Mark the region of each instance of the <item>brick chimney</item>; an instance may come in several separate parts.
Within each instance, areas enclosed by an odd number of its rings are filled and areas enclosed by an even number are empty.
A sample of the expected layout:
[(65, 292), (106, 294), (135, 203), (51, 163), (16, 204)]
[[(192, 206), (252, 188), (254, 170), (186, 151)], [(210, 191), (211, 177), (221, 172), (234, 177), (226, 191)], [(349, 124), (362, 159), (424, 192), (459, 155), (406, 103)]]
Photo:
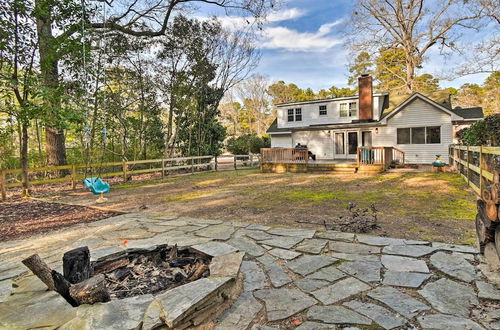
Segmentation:
[(359, 106), (359, 121), (371, 121), (373, 118), (373, 93), (372, 78), (369, 74), (364, 74), (358, 78), (358, 84), (359, 92), (358, 90)]

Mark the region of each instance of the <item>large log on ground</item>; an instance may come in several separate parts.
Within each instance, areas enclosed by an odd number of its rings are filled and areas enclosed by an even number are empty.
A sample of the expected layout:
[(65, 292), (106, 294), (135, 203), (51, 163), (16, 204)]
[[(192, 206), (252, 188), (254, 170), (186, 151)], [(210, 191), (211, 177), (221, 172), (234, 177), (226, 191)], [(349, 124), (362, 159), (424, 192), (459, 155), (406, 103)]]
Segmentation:
[(105, 284), (105, 277), (103, 274), (99, 274), (84, 281), (73, 285), (69, 288), (69, 292), (71, 296), (79, 305), (84, 304), (91, 304), (101, 302), (106, 302), (110, 300), (110, 296)]
[(57, 291), (52, 275), (52, 269), (36, 254), (35, 254), (25, 259), (21, 262), (32, 271), (50, 290)]
[(63, 272), (64, 276), (69, 282), (73, 284), (81, 282), (90, 278), (92, 271), (90, 260), (90, 252), (87, 246), (74, 249), (64, 253), (63, 260)]
[(64, 299), (74, 307), (78, 306), (79, 304), (71, 297), (70, 292), (71, 283), (68, 282), (63, 275), (58, 272), (54, 270), (52, 270), (52, 277), (55, 284), (56, 290)]

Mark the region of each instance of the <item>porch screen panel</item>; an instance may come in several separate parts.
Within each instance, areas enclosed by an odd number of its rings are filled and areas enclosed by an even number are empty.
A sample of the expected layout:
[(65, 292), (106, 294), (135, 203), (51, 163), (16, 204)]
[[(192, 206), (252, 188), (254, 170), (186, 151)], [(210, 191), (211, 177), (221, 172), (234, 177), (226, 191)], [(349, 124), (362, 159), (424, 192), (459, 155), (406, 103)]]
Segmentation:
[(338, 154), (344, 154), (344, 133), (335, 133), (335, 153)]

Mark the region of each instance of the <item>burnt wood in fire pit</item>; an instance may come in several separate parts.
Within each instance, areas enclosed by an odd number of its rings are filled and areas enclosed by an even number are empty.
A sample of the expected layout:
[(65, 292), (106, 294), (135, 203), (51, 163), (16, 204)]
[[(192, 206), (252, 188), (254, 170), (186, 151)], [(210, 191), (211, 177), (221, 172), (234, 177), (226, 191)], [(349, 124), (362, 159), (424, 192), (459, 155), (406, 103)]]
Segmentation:
[(74, 249), (64, 253), (63, 258), (63, 272), (64, 276), (70, 283), (75, 284), (81, 282), (90, 278), (92, 272), (90, 260), (90, 252), (87, 246)]

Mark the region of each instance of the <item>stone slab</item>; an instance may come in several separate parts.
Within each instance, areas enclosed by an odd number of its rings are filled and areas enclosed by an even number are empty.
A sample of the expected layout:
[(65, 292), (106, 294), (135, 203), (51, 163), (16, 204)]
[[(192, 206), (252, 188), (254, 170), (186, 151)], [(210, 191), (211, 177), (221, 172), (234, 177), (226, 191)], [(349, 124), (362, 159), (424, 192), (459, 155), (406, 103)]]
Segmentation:
[(247, 226), (247, 229), (253, 230), (257, 230), (266, 231), (270, 229), (271, 229), (271, 227), (263, 225), (257, 224), (249, 224), (251, 225)]
[(322, 322), (332, 324), (350, 324), (367, 325), (371, 325), (372, 321), (366, 317), (358, 313), (341, 306), (313, 306), (308, 310), (307, 314), (307, 318), (311, 320), (321, 321)]
[(473, 330), (483, 330), (484, 328), (470, 319), (450, 315), (440, 314), (432, 314), (428, 315), (424, 315), (417, 318), (420, 325), (423, 329), (429, 329), (452, 330), (462, 329)]
[(303, 229), (291, 228), (274, 228), (268, 231), (270, 234), (282, 236), (300, 237), (303, 238), (313, 238), (316, 231), (314, 230)]
[(386, 285), (405, 287), (412, 288), (419, 288), (422, 284), (425, 281), (431, 277), (431, 275), (422, 273), (406, 272), (386, 271), (382, 283)]
[(251, 240), (243, 237), (239, 238), (233, 238), (226, 242), (230, 245), (231, 245), (241, 251), (243, 251), (247, 253), (252, 256), (257, 257), (263, 255), (265, 251), (266, 250)]
[(0, 282), (0, 302), (4, 301), (11, 293), (12, 289), (12, 281), (9, 279), (1, 281)]
[(296, 249), (294, 250), (311, 254), (320, 254), (325, 247), (327, 243), (327, 240), (321, 239), (306, 239), (294, 248)]
[(371, 319), (385, 329), (391, 329), (399, 327), (403, 325), (407, 322), (406, 319), (399, 315), (395, 314), (387, 309), (381, 306), (371, 303), (363, 302), (358, 300), (355, 300), (344, 303), (343, 305), (348, 307), (365, 316)]
[(228, 244), (221, 242), (216, 242), (210, 241), (212, 242), (209, 242), (192, 246), (193, 248), (206, 254), (213, 257), (220, 256), (231, 253), (237, 252), (239, 250), (234, 247)]
[(335, 265), (334, 264), (333, 266), (325, 267), (307, 276), (306, 278), (313, 279), (321, 280), (325, 280), (331, 282), (333, 282), (337, 280), (347, 276), (348, 275), (340, 271), (339, 271)]
[(267, 265), (272, 264), (276, 262), (276, 258), (275, 258), (272, 256), (267, 254), (256, 258), (256, 260), (264, 265)]
[(368, 254), (367, 255), (363, 254), (343, 253), (332, 253), (331, 256), (336, 258), (338, 259), (350, 261), (380, 261), (380, 257), (378, 255)]
[(164, 314), (162, 319), (168, 327), (174, 327), (189, 314), (196, 310), (198, 306), (204, 303), (209, 298), (211, 294), (222, 288), (234, 279), (230, 277), (210, 277), (208, 278), (203, 278), (172, 289), (156, 296), (155, 300), (161, 304)]
[(343, 253), (360, 254), (375, 254), (380, 253), (380, 247), (373, 246), (354, 243), (339, 242), (329, 241), (329, 248), (331, 251)]
[(314, 272), (319, 269), (332, 264), (338, 260), (328, 256), (314, 256), (306, 255), (301, 257), (300, 257), (291, 261), (286, 262), (285, 265), (294, 272), (304, 276)]
[(308, 278), (307, 277), (295, 281), (294, 284), (301, 290), (305, 292), (309, 293), (316, 290), (321, 288), (331, 283), (325, 280), (321, 280)]
[(273, 237), (273, 235), (269, 234), (266, 232), (258, 230), (249, 230), (247, 229), (243, 231), (243, 235), (258, 241), (263, 240), (272, 239)]
[(426, 284), (418, 293), (428, 301), (434, 308), (443, 313), (459, 316), (468, 317), (471, 309), (473, 305), (478, 305), (479, 303), (476, 295), (473, 289), (467, 286), (445, 278), (442, 278), (434, 282)]
[(477, 272), (475, 267), (469, 263), (466, 259), (458, 255), (454, 255), (443, 252), (439, 251), (441, 252), (437, 252), (430, 257), (430, 261), (432, 265), (442, 272), (452, 277), (460, 280), (466, 282), (471, 282), (478, 278)]
[(398, 245), (402, 245), (406, 244), (404, 239), (392, 238), (376, 236), (361, 235), (357, 235), (357, 241), (361, 243), (370, 245), (379, 246)]
[(217, 224), (219, 225), (214, 225), (203, 228), (194, 232), (195, 234), (199, 236), (206, 237), (219, 240), (228, 240), (231, 236), (235, 230), (232, 226), (230, 226), (222, 224)]
[(476, 282), (476, 286), (478, 289), (478, 297), (483, 299), (496, 300), (500, 300), (500, 290), (497, 288), (492, 284), (482, 281), (478, 281)]
[(318, 322), (307, 321), (303, 323), (298, 327), (294, 329), (297, 330), (334, 330), (338, 329), (336, 325), (330, 324), (326, 324)]
[(382, 253), (386, 254), (413, 257), (421, 257), (432, 253), (436, 251), (436, 248), (424, 245), (390, 245), (383, 248)]
[(355, 235), (356, 234), (334, 231), (319, 231), (316, 233), (316, 237), (321, 238), (337, 241), (352, 242), (354, 241)]
[(243, 258), (245, 254), (244, 252), (235, 252), (237, 253), (232, 253), (214, 257), (211, 262), (209, 266), (211, 276), (220, 276), (237, 277), (242, 263)]
[(381, 272), (382, 264), (377, 261), (355, 261), (351, 262), (347, 261), (341, 264), (338, 268), (340, 270), (365, 282), (380, 282), (381, 278)]
[(266, 276), (261, 268), (256, 262), (252, 261), (243, 261), (240, 269), (244, 276), (244, 291), (252, 291), (266, 287)]
[(462, 245), (446, 244), (448, 243), (433, 242), (431, 247), (434, 247), (438, 249), (438, 250), (442, 250), (456, 252), (477, 254), (480, 252), (475, 248), (470, 246)]
[(271, 264), (266, 266), (265, 267), (266, 273), (274, 287), (278, 288), (291, 282), (292, 282), (291, 278), (289, 276), (279, 265), (275, 264)]
[(255, 297), (264, 301), (266, 306), (267, 316), (268, 321), (273, 321), (285, 319), (310, 307), (316, 304), (317, 301), (306, 294), (296, 289), (286, 289), (277, 289), (259, 290), (254, 293)]
[(304, 238), (298, 237), (297, 237), (276, 236), (272, 238), (271, 239), (263, 240), (258, 243), (263, 244), (270, 246), (286, 249), (289, 249), (301, 242)]
[(339, 281), (335, 283), (312, 292), (312, 294), (316, 299), (320, 300), (323, 304), (328, 305), (350, 297), (358, 294), (371, 288), (370, 286), (352, 277), (350, 277)]
[(297, 252), (279, 248), (275, 248), (270, 250), (269, 249), (269, 253), (274, 256), (280, 258), (280, 259), (291, 260), (301, 255), (302, 253)]
[(381, 261), (384, 267), (391, 271), (406, 272), (414, 272), (429, 273), (429, 270), (425, 261), (407, 257), (394, 256), (388, 255), (384, 255), (381, 257)]
[(129, 298), (113, 300), (107, 303), (100, 303), (92, 305), (83, 305), (76, 308), (77, 312), (77, 317), (73, 319), (58, 329), (66, 330), (81, 329), (133, 329), (139, 327), (143, 321), (143, 316), (145, 311), (149, 304), (153, 299), (153, 295), (141, 295), (143, 296), (129, 297)]
[(367, 293), (368, 296), (372, 298), (381, 302), (402, 315), (407, 318), (412, 318), (421, 312), (424, 311), (430, 310), (431, 308), (425, 304), (406, 294), (401, 292), (394, 288), (387, 286), (381, 286)]
[(256, 300), (250, 292), (244, 292), (240, 296), (227, 312), (225, 312), (216, 324), (215, 329), (220, 330), (243, 330), (247, 329), (250, 324), (261, 310), (263, 305)]

